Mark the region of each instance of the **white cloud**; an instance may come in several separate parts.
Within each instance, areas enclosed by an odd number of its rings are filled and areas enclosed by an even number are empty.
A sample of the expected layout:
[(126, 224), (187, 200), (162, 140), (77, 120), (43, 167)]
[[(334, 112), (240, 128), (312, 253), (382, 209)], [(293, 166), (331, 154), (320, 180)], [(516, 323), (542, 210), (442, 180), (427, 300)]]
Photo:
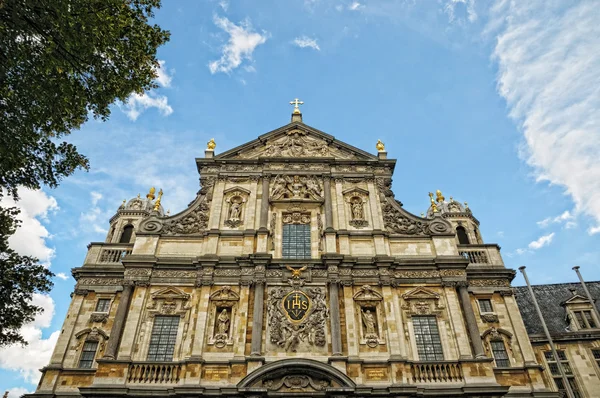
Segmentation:
[(219, 1), (219, 6), (226, 12), (228, 10), (229, 6), (229, 1), (227, 0), (223, 0)]
[(311, 48), (320, 51), (320, 47), (317, 43), (316, 39), (312, 39), (306, 36), (300, 36), (302, 37), (298, 37), (293, 40), (293, 44), (301, 48)]
[(16, 387), (8, 390), (8, 398), (18, 398), (25, 394), (30, 394), (34, 392), (22, 387)]
[(446, 3), (444, 7), (444, 11), (448, 16), (450, 24), (454, 22), (463, 23), (466, 19), (456, 14), (462, 13), (466, 13), (466, 17), (469, 22), (475, 22), (478, 17), (475, 8), (475, 0), (446, 0)]
[(521, 255), (527, 253), (528, 251), (527, 249), (519, 248), (515, 250), (515, 253), (519, 255)]
[(90, 191), (91, 205), (88, 211), (80, 214), (80, 229), (85, 230), (90, 230), (96, 233), (101, 233), (105, 234), (109, 231), (105, 227), (111, 215), (112, 215), (110, 211), (103, 211), (98, 205), (98, 203), (103, 196), (101, 193), (94, 191)]
[(64, 273), (60, 272), (56, 274), (56, 278), (57, 277), (63, 280), (66, 280), (70, 277)]
[(567, 210), (560, 215), (555, 217), (548, 217), (541, 221), (537, 221), (537, 225), (543, 228), (547, 227), (551, 224), (560, 224), (565, 223), (565, 228), (569, 229), (574, 227), (578, 224), (574, 221), (574, 216), (571, 212)]
[(542, 236), (538, 239), (529, 243), (528, 248), (533, 250), (537, 250), (545, 246), (548, 246), (552, 241), (555, 234), (556, 233), (550, 233), (550, 234)]
[(598, 233), (600, 233), (600, 224), (599, 226), (591, 227), (588, 230), (588, 234), (590, 235), (594, 235)]
[[(158, 60), (159, 66), (160, 67), (156, 69), (157, 77), (155, 80), (158, 85), (162, 87), (170, 87), (173, 76), (169, 75), (169, 71), (167, 70), (166, 65), (166, 61), (162, 60)], [(174, 70), (171, 70), (170, 73), (175, 73), (174, 72)]]
[(167, 116), (173, 113), (173, 109), (168, 103), (168, 99), (166, 96), (156, 95), (151, 92), (147, 92), (143, 94), (139, 94), (135, 93), (130, 96), (126, 104), (124, 105), (125, 111), (124, 111), (131, 120), (134, 121), (148, 108), (157, 108), (163, 116)]
[(11, 198), (7, 197), (3, 198), (3, 206), (10, 207), (15, 206), (22, 210), (18, 217), (22, 222), (16, 232), (9, 239), (9, 243), (10, 247), (20, 254), (33, 256), (39, 259), (39, 261), (49, 267), (50, 262), (54, 255), (55, 251), (53, 248), (47, 246), (46, 240), (50, 238), (50, 234), (46, 228), (41, 222), (47, 220), (48, 213), (58, 210), (58, 205), (55, 199), (44, 192), (40, 190), (19, 189), (20, 200), (15, 203)]
[[(497, 41), (493, 56), (498, 65), (498, 91), (506, 100), (512, 117), (519, 125), (524, 135), (524, 157), (534, 170), (537, 181), (543, 181), (562, 186), (575, 202), (575, 214), (582, 213), (594, 219), (597, 226), (600, 221), (600, 113), (600, 40), (600, 10), (596, 1), (565, 2), (560, 0), (496, 1), (486, 33), (497, 32)], [(591, 227), (588, 232), (598, 232), (597, 227)]]
[(353, 1), (348, 7), (349, 10), (354, 11), (361, 10), (359, 9), (365, 8), (365, 6), (357, 1)]
[[(160, 113), (164, 116), (168, 116), (173, 113), (172, 107), (168, 104), (168, 100), (167, 96), (156, 94), (155, 90), (150, 90), (141, 94), (137, 93), (132, 93), (125, 103), (120, 108), (132, 121), (136, 121), (139, 116), (147, 109), (152, 108), (157, 108)], [(167, 88), (171, 86), (173, 69), (169, 71), (166, 67), (166, 61), (158, 59), (159, 67), (155, 69), (157, 76), (155, 81), (160, 87)]]
[(0, 348), (0, 368), (19, 372), (28, 383), (35, 384), (39, 381), (40, 376), (39, 369), (48, 364), (55, 345), (60, 334), (60, 330), (54, 331), (46, 340), (42, 336), (42, 329), (49, 327), (54, 313), (54, 301), (48, 295), (34, 294), (33, 299), (33, 303), (44, 308), (44, 312), (35, 317), (33, 322), (22, 327), (21, 333), (29, 345), (25, 346), (16, 345)]
[(234, 24), (225, 17), (221, 18), (214, 16), (214, 24), (229, 34), (229, 40), (222, 48), (222, 55), (220, 59), (209, 63), (208, 67), (212, 74), (219, 72), (227, 73), (240, 66), (243, 60), (252, 60), (252, 55), (257, 46), (265, 43), (269, 34), (264, 31), (262, 35), (253, 31), (249, 20), (245, 20), (238, 25)]

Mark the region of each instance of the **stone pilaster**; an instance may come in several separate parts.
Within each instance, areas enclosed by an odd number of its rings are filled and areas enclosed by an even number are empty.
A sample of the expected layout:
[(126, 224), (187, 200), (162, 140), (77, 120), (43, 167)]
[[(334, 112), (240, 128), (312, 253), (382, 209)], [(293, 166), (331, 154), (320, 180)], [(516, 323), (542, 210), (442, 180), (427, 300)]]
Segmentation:
[(73, 296), (68, 312), (69, 316), (65, 320), (61, 333), (58, 339), (50, 361), (50, 365), (60, 364), (62, 365), (65, 355), (68, 349), (69, 342), (73, 334), (76, 322), (78, 318), (84, 300), (88, 290), (76, 289)]
[(465, 318), (467, 324), (467, 328), (474, 353), (474, 358), (486, 358), (480, 334), (474, 312), (471, 304), (466, 282), (458, 282), (457, 286), (462, 308)]
[(332, 204), (330, 176), (324, 176), (324, 188), (325, 210), (325, 226), (326, 230), (333, 230), (333, 211)]
[(253, 257), (253, 263), (255, 264), (254, 283), (254, 295), (253, 318), (252, 332), (251, 351), (251, 356), (261, 356), (262, 352), (262, 339), (264, 320), (264, 296), (266, 281), (266, 267), (271, 256), (264, 257), (260, 256)]
[(329, 303), (331, 336), (332, 346), (332, 356), (342, 356), (341, 325), (339, 307), (339, 283), (340, 283), (338, 267), (340, 260), (339, 258), (329, 258), (325, 257), (325, 262), (328, 266)]
[(127, 282), (124, 286), (119, 302), (119, 305), (117, 309), (104, 355), (104, 358), (111, 359), (116, 359), (119, 346), (123, 332), (128, 311), (134, 288), (133, 282)]
[(500, 293), (503, 297), (509, 319), (515, 333), (516, 339), (521, 351), (525, 365), (528, 366), (536, 365), (537, 363), (533, 349), (529, 340), (527, 332), (521, 316), (515, 299), (512, 290), (500, 291)]
[(455, 287), (457, 283), (456, 281), (443, 281), (442, 284), (446, 299), (448, 310), (448, 314), (457, 344), (459, 357), (461, 359), (469, 359), (472, 357), (472, 353), (467, 336), (467, 332), (465, 329), (462, 314), (461, 305), (457, 296)]

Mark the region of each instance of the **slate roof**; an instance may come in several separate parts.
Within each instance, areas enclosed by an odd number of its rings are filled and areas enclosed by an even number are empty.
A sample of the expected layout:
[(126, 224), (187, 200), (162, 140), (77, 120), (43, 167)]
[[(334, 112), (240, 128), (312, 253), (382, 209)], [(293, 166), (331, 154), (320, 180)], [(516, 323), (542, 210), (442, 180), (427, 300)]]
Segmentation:
[[(551, 335), (569, 332), (566, 328), (568, 325), (565, 307), (560, 304), (574, 296), (570, 289), (575, 289), (575, 293), (586, 298), (585, 292), (580, 283), (562, 283), (560, 284), (532, 285), (533, 290)], [(513, 287), (515, 293), (515, 297), (527, 331), (529, 335), (536, 334), (543, 334), (543, 329), (538, 317), (530, 294), (526, 285), (518, 287)], [(586, 285), (592, 296), (596, 302), (596, 306), (600, 311), (600, 281), (586, 282)]]

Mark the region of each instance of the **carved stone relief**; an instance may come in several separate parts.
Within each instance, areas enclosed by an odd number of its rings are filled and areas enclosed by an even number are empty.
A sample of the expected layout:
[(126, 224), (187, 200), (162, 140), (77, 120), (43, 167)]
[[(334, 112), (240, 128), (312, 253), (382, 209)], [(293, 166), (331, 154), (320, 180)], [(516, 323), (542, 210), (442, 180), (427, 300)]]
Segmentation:
[(445, 306), (440, 303), (440, 295), (425, 288), (421, 287), (418, 287), (402, 295), (403, 303), (401, 307), (405, 312), (407, 317), (414, 315), (433, 315), (440, 316)]
[(325, 295), (321, 287), (301, 288), (297, 284), (296, 287), (274, 287), (270, 289), (268, 300), (268, 316), (269, 342), (278, 348), (288, 352), (310, 352), (326, 346), (325, 321), (329, 314), (325, 301)]
[(368, 191), (360, 188), (353, 188), (343, 192), (349, 215), (349, 224), (357, 228), (362, 228), (368, 226), (368, 223), (366, 213), (366, 208), (368, 201)]
[(305, 393), (310, 392), (317, 392), (326, 390), (331, 384), (329, 380), (317, 378), (313, 376), (303, 375), (288, 375), (272, 379), (263, 380), (263, 387), (270, 391), (276, 391), (282, 393), (288, 392), (289, 393), (296, 393), (301, 392)]
[(152, 318), (156, 315), (178, 315), (183, 318), (187, 315), (190, 308), (187, 304), (188, 304), (190, 298), (189, 294), (183, 292), (175, 287), (170, 286), (154, 292), (151, 296), (150, 302), (147, 308), (149, 317)]
[(270, 196), (270, 200), (294, 199), (299, 200), (315, 200), (319, 201), (323, 200), (323, 192), (322, 183), (319, 178), (312, 176), (301, 176), (297, 175), (293, 176), (285, 175), (279, 175), (274, 178), (272, 185)]

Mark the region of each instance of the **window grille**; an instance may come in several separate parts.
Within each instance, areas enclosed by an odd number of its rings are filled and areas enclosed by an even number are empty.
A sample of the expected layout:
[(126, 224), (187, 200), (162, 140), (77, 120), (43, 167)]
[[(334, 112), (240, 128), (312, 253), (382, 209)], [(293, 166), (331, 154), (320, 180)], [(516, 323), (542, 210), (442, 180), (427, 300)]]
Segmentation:
[(434, 316), (413, 316), (412, 318), (418, 354), (420, 360), (425, 361), (443, 360), (444, 358), (436, 317)]
[(99, 312), (109, 312), (110, 300), (111, 299), (100, 299), (97, 301), (96, 310), (94, 311)]
[(79, 368), (88, 368), (86, 369), (92, 368), (96, 353), (98, 345), (98, 341), (85, 341), (82, 352), (80, 358), (79, 364)]
[(172, 361), (177, 337), (178, 328), (180, 317), (176, 316), (155, 316), (154, 322), (147, 358), (148, 361)]
[[(557, 352), (560, 362), (574, 394), (575, 398), (583, 398), (579, 390), (573, 373), (564, 350), (557, 350)], [(566, 390), (556, 361), (551, 351), (546, 351), (544, 354), (550, 372), (559, 391), (566, 396)]]
[(292, 259), (302, 259), (311, 258), (311, 233), (310, 224), (283, 224), (282, 249), (282, 257)]
[(488, 313), (493, 312), (493, 309), (492, 304), (490, 299), (478, 299), (480, 310), (483, 313)]
[(491, 348), (494, 359), (495, 359), (496, 367), (510, 367), (510, 362), (505, 346), (504, 341), (497, 340), (499, 341), (490, 341)]

